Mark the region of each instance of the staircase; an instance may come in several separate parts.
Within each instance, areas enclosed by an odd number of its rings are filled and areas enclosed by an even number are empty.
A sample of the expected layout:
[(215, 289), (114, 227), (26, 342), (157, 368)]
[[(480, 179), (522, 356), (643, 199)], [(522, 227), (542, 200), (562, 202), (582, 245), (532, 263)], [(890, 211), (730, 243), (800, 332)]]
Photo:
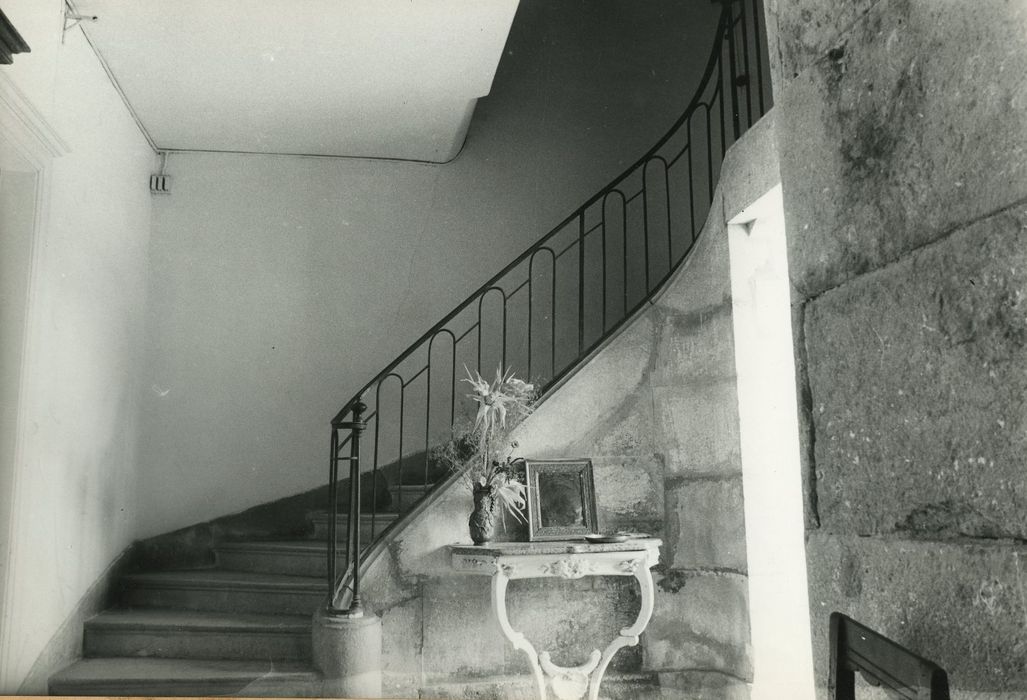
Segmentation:
[[(116, 605), (84, 623), (83, 659), (50, 678), (49, 692), (54, 695), (110, 696), (115, 695), (171, 696), (208, 695), (289, 696), (318, 696), (321, 679), (311, 663), (311, 613), (324, 603), (327, 595), (325, 541), (330, 521), (327, 511), (310, 511), (307, 517), (309, 525), (306, 538), (271, 540), (256, 538), (217, 541), (209, 548), (214, 566), (131, 572), (120, 578), (116, 585)], [(400, 517), (397, 511), (388, 509), (362, 516), (365, 546), (372, 540), (372, 516), (377, 533)], [(403, 503), (412, 503), (428, 488), (406, 486)]]
[[(498, 371), (516, 370), (517, 377), (534, 385), (543, 401), (645, 308), (691, 254), (709, 214), (726, 151), (770, 109), (770, 76), (760, 0), (713, 0), (721, 6), (719, 23), (702, 79), (682, 114), (652, 148), (435, 324), (344, 403), (331, 422), (329, 488), (333, 490), (348, 467), (350, 484), (358, 474), (376, 475), (391, 467), (399, 485), (433, 449), (452, 442), (462, 426), (475, 423), (475, 404), (465, 400), (467, 376), (473, 371), (489, 380)], [(358, 592), (360, 578), (409, 522), (405, 517), (368, 547), (354, 553), (333, 571), (332, 610), (341, 613), (363, 610)], [(352, 530), (350, 525), (339, 528), (339, 542)], [(412, 519), (428, 504), (423, 503), (412, 508)], [(347, 502), (343, 495), (332, 503)]]
[[(722, 9), (716, 37), (700, 86), (679, 119), (653, 148), (437, 323), (344, 404), (332, 421), (329, 481), (322, 498), (304, 501), (333, 504), (329, 511), (309, 511), (302, 531), (278, 537), (258, 528), (250, 535), (228, 528), (202, 552), (190, 551), (175, 567), (151, 566), (125, 575), (118, 581), (114, 606), (84, 624), (83, 659), (50, 678), (51, 695), (191, 695), (308, 696), (321, 694), (321, 679), (312, 664), (311, 626), (314, 610), (337, 612), (359, 608), (359, 577), (399, 531), (421, 513), (449, 480), (432, 471), (431, 450), (451, 439), (460, 416), (465, 365), (489, 377), (497, 367), (517, 367), (519, 377), (537, 384), (544, 396), (553, 391), (634, 317), (672, 276), (692, 250), (710, 208), (725, 151), (769, 109), (769, 83), (759, 0), (719, 0)], [(359, 545), (350, 553), (343, 542), (359, 521)], [(359, 496), (367, 476), (373, 486), (370, 507)], [(390, 483), (388, 496), (378, 503), (379, 486)], [(278, 518), (273, 507), (264, 513), (264, 522)], [(626, 694), (636, 697), (638, 689), (633, 680)]]

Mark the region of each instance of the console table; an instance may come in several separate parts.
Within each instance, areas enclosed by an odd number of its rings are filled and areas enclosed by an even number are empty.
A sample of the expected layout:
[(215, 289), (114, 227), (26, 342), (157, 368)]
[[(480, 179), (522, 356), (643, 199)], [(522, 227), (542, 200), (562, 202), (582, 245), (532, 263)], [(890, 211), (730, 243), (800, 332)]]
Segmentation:
[[(584, 696), (587, 689), (589, 700), (597, 700), (601, 681), (608, 665), (616, 652), (622, 647), (636, 645), (652, 614), (654, 605), (654, 586), (650, 568), (658, 562), (661, 540), (654, 538), (640, 538), (618, 543), (591, 544), (583, 540), (570, 541), (497, 543), (483, 546), (457, 545), (450, 547), (453, 568), (460, 572), (491, 576), (491, 598), (493, 611), (504, 634), (513, 646), (527, 655), (541, 700), (548, 698), (545, 677), (549, 677), (554, 694), (562, 700), (575, 700)], [(634, 576), (640, 585), (641, 605), (636, 621), (625, 629), (601, 653), (597, 648), (583, 665), (567, 668), (558, 666), (551, 661), (549, 651), (538, 652), (523, 634), (513, 629), (508, 619), (505, 599), (508, 582), (514, 579), (556, 577), (571, 579), (600, 575)]]

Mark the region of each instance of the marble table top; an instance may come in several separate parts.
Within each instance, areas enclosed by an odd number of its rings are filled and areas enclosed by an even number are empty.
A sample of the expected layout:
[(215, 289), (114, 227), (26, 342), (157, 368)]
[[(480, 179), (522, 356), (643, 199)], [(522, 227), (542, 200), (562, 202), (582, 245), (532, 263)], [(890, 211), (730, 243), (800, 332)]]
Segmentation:
[(485, 545), (450, 545), (449, 549), (453, 555), (503, 556), (534, 555), (546, 555), (572, 553), (591, 553), (643, 551), (659, 547), (662, 543), (661, 539), (650, 537), (638, 537), (615, 543), (591, 543), (583, 539), (529, 542), (496, 542)]

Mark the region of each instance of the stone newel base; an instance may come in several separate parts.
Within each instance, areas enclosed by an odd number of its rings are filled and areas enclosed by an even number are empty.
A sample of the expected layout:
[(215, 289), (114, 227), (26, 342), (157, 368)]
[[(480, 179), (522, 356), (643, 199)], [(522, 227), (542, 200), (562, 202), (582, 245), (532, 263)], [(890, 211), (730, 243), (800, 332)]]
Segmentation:
[(324, 676), (323, 696), (330, 697), (380, 698), (382, 694), (382, 621), (377, 615), (367, 614), (360, 618), (332, 617), (319, 610), (314, 617), (312, 637), (314, 665)]

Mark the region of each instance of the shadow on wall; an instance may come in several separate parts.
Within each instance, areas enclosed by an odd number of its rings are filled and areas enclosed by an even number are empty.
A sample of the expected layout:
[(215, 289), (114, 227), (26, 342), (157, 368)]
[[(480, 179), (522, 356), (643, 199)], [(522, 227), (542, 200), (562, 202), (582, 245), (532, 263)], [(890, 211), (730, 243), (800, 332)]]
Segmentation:
[(314, 487), (324, 480), (327, 421), (355, 389), (426, 328), (641, 154), (667, 129), (695, 88), (712, 38), (718, 7), (691, 3), (552, 3), (527, 0), (521, 4), (490, 95), (480, 100), (463, 154), (445, 166), (364, 161), (185, 154), (170, 158), (175, 193), (155, 201), (149, 383), (162, 391), (146, 395), (143, 432), (140, 536), (153, 535)]
[[(328, 486), (322, 486), (308, 491), (247, 509), (243, 511), (135, 542), (130, 549), (129, 568), (149, 571), (209, 566), (215, 564), (214, 545), (220, 542), (239, 540), (285, 540), (309, 537), (312, 531), (311, 514), (327, 510), (329, 503)], [(393, 512), (400, 509), (407, 510), (413, 503), (412, 496), (403, 497), (390, 491), (389, 486), (399, 483), (398, 476), (402, 470), (404, 485), (430, 484), (449, 475), (443, 467), (425, 457), (424, 452), (406, 456), (402, 465), (395, 462), (382, 467), (377, 474), (363, 473), (361, 477), (361, 510), (364, 514)], [(344, 503), (349, 490), (349, 478), (339, 481), (340, 503)], [(385, 524), (377, 523), (375, 531), (380, 533)], [(344, 527), (339, 537), (346, 536)]]

